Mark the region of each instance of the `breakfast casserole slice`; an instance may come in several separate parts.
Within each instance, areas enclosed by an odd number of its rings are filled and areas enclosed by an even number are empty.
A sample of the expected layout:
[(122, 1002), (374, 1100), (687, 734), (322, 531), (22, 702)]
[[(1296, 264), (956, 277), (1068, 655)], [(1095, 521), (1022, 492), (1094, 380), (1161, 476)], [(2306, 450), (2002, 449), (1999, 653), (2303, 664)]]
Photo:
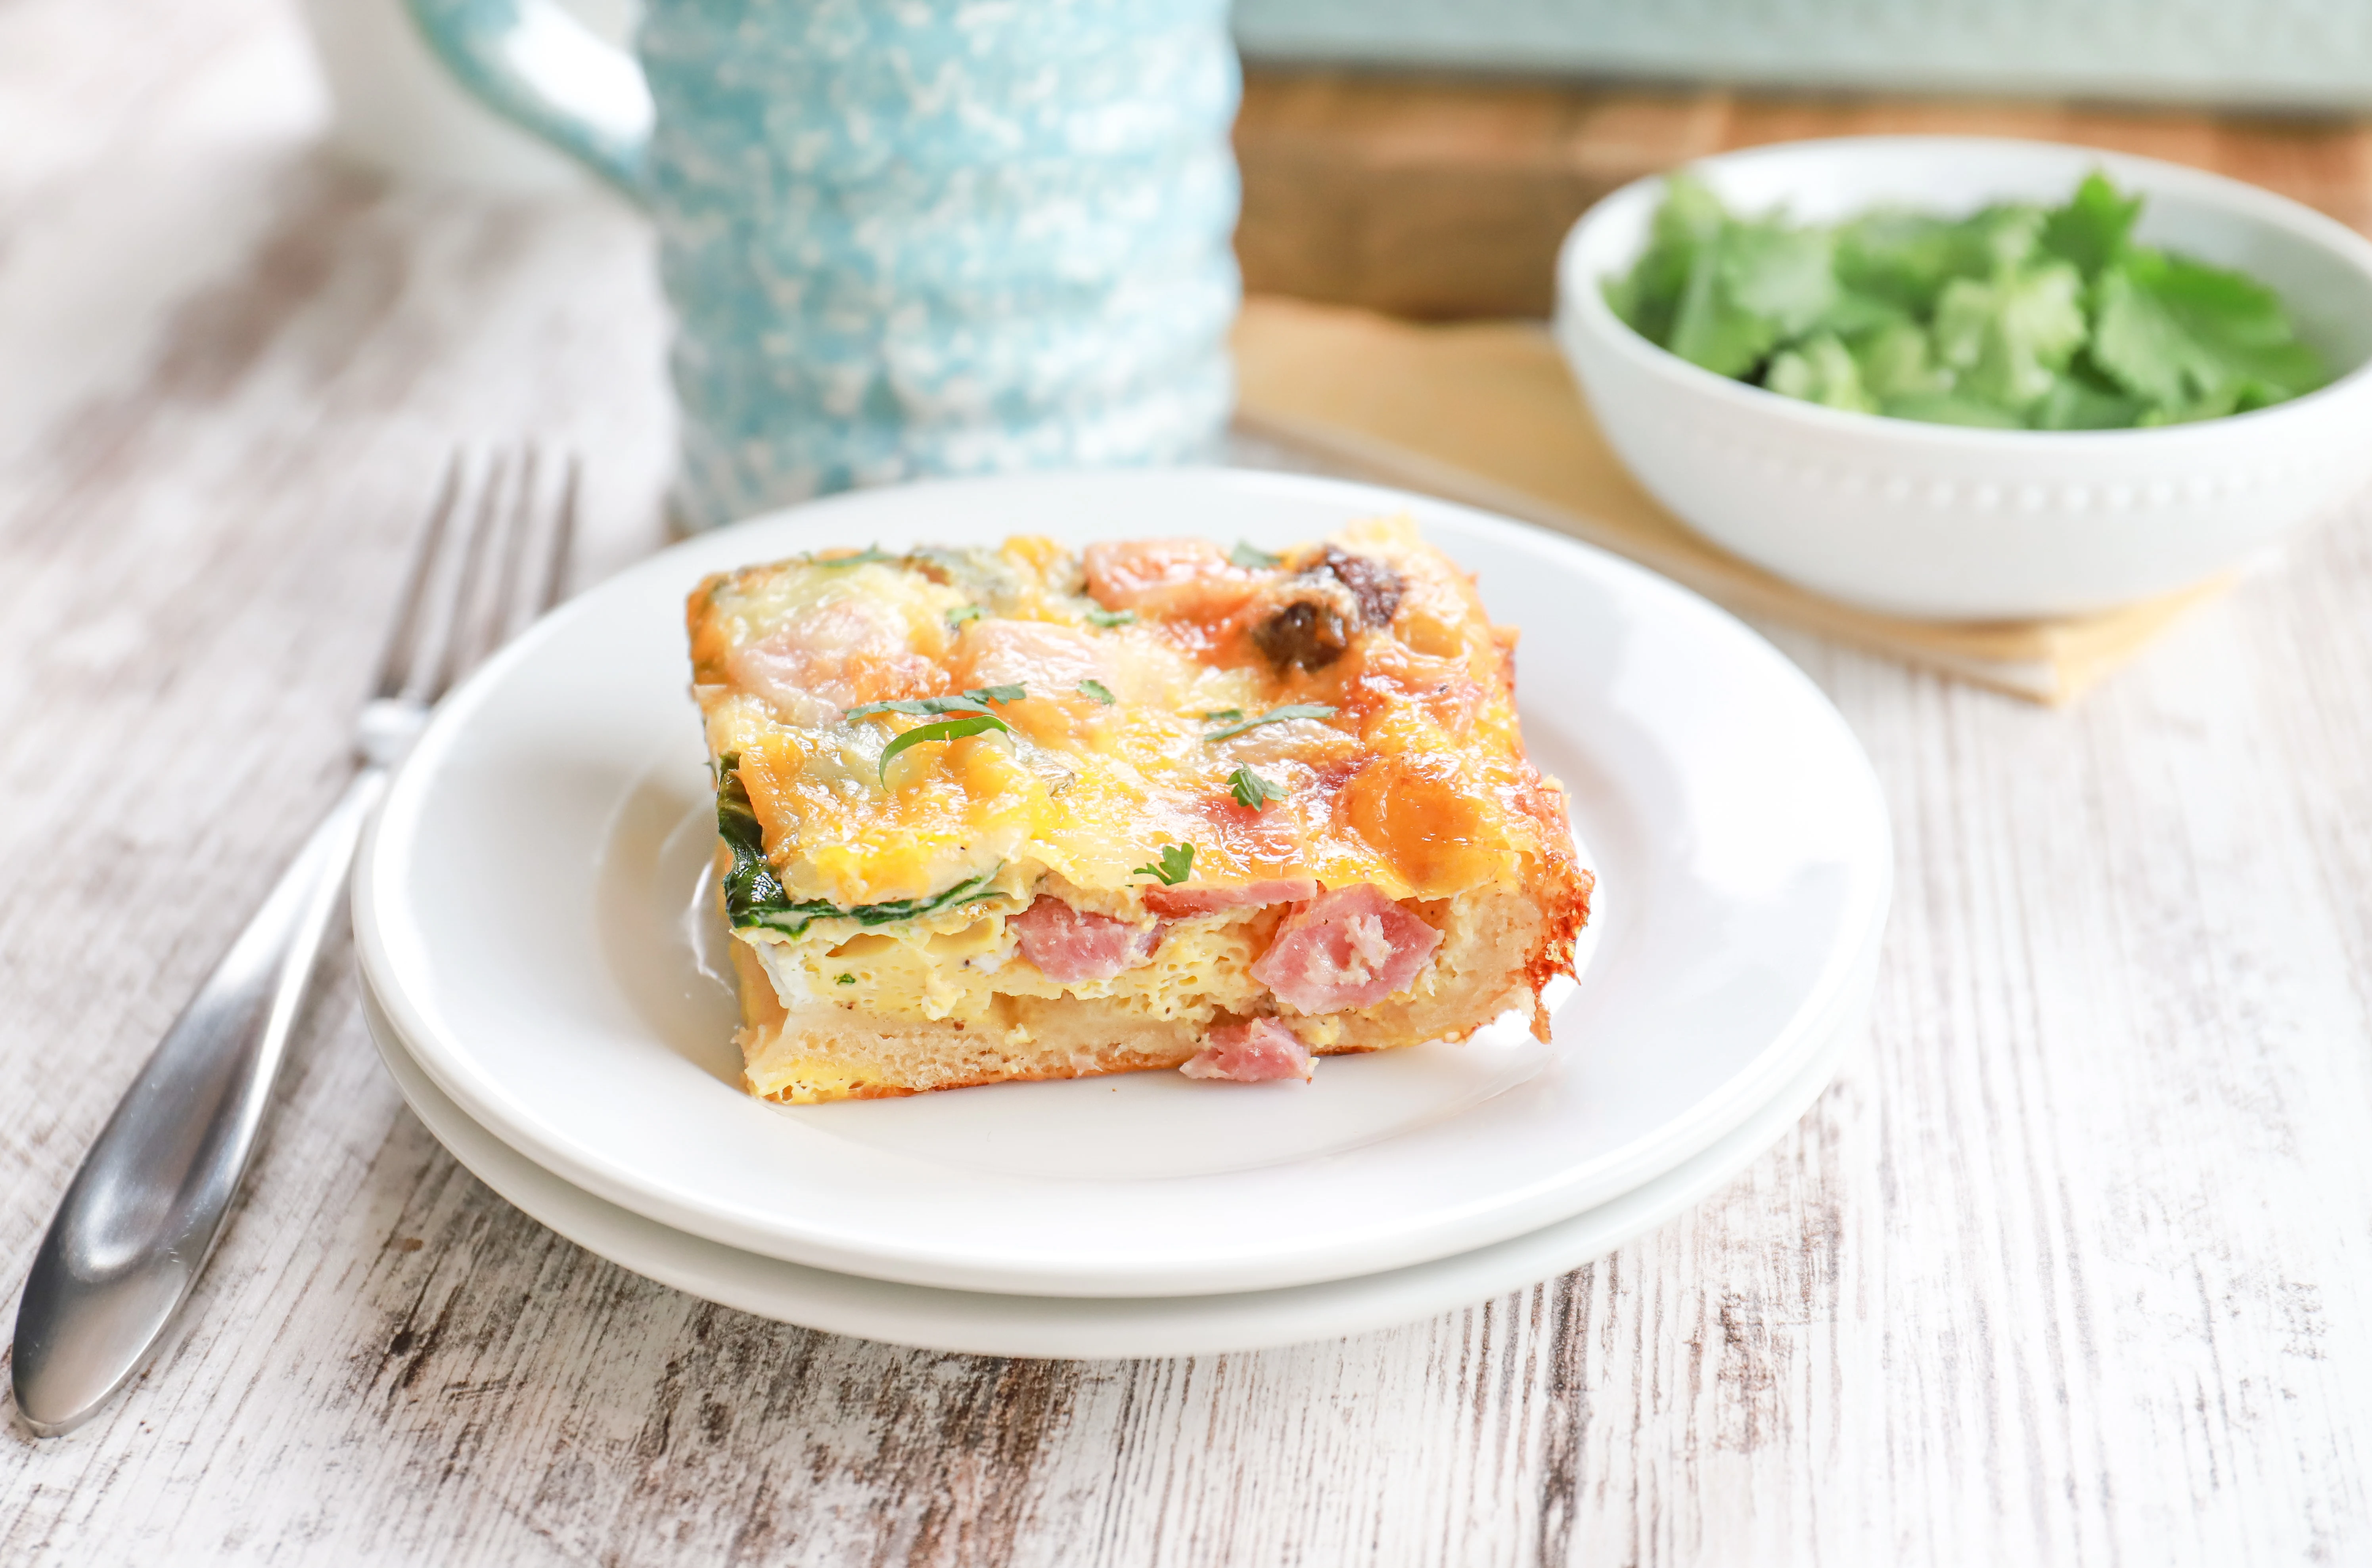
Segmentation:
[(1513, 696), (1512, 630), (1491, 626), (1469, 578), (1402, 522), (1376, 522), (1276, 555), (1187, 538), (1092, 544), (1078, 553), (1030, 536), (997, 547), (817, 554), (708, 578), (688, 603), (694, 680), (716, 780), (722, 898), (733, 930), (748, 1090), (789, 1104), (1163, 1067), (1213, 1079), (1308, 1078), (1313, 1056), (1461, 1039), (1514, 1008), (1546, 1040), (1542, 986), (1570, 966), (1593, 881), (1575, 861), (1563, 792), (1525, 760)]

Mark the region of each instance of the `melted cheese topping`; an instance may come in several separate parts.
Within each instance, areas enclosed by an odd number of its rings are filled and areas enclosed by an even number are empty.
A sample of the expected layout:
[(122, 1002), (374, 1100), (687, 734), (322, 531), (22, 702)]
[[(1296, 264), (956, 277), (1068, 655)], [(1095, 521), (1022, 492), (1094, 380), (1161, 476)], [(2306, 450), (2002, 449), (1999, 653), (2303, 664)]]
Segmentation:
[[(1196, 885), (1306, 874), (1331, 885), (1372, 881), (1392, 898), (1447, 896), (1515, 876), (1522, 859), (1558, 853), (1542, 830), (1540, 776), (1524, 761), (1510, 689), (1510, 634), (1490, 627), (1465, 576), (1399, 523), (1347, 529), (1334, 544), (1392, 567), (1405, 587), (1389, 626), (1360, 631), (1341, 656), (1315, 669), (1273, 662), (1252, 643), (1261, 589), (1288, 585), (1310, 548), (1264, 574), (1227, 568), (1243, 590), (1119, 625), (1084, 591), (1078, 561), (1043, 540), (1015, 539), (996, 552), (928, 552), (897, 562), (785, 562), (709, 580), (690, 606), (696, 678), (713, 755), (736, 753), (770, 857), (791, 898), (851, 905), (924, 897), (1002, 865), (1016, 890), (1051, 871), (1086, 890), (1124, 890), (1145, 881), (1133, 872), (1166, 842), (1193, 842)], [(927, 697), (994, 685), (1023, 685), (1028, 700), (995, 708), (1014, 731), (911, 747), (879, 777), (883, 748), (924, 716), (843, 717), (858, 703)], [(1331, 705), (1331, 718), (1286, 720), (1208, 744), (1215, 712), (1258, 714), (1290, 703)], [(1236, 803), (1227, 778), (1242, 765), (1285, 791), (1257, 812)], [(1080, 687), (1096, 680), (1116, 699), (1108, 705)]]

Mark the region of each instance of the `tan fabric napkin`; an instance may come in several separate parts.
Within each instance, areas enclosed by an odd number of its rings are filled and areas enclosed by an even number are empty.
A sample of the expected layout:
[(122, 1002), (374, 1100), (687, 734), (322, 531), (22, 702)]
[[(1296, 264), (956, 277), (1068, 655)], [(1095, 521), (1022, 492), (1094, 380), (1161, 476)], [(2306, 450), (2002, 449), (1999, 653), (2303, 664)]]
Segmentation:
[(1415, 325), (1362, 310), (1258, 296), (1247, 301), (1234, 337), (1241, 422), (1253, 432), (1351, 463), (1397, 483), (1536, 522), (1635, 560), (1739, 612), (1782, 621), (2047, 703), (2064, 703), (2128, 658), (2180, 614), (2229, 587), (2230, 576), (2106, 614), (1990, 624), (1932, 623), (1887, 616), (1835, 602), (1785, 582), (1694, 535), (1642, 491), (1607, 447), (1545, 329), (1529, 322)]

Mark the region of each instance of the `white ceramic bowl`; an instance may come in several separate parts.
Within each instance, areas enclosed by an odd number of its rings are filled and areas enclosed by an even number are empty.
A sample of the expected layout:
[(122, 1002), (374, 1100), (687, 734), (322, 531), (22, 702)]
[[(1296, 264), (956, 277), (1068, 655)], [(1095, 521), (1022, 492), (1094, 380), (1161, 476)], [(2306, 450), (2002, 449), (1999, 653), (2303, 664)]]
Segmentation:
[(2338, 373), (2324, 389), (2267, 410), (2173, 428), (2089, 432), (2017, 432), (1954, 427), (1831, 410), (1712, 374), (1643, 339), (1611, 313), (1599, 285), (1636, 260), (1663, 192), (1661, 177), (1634, 181), (1591, 208), (1570, 233), (1560, 254), (1557, 336), (1611, 446), (1649, 492), (1701, 533), (1770, 571), (1841, 600), (1907, 616), (1959, 621), (2022, 618), (2099, 610), (2178, 588), (2240, 563), (2372, 482), (2372, 241), (2295, 203), (2238, 181), (2150, 159), (2068, 145), (1981, 138), (1874, 137), (1801, 142), (1719, 155), (1691, 166), (1734, 211), (1754, 213), (1783, 205), (1798, 220), (1831, 222), (1886, 203), (1957, 215), (2007, 198), (2056, 204), (2094, 168), (2147, 198), (2136, 238), (2249, 273), (2279, 291), (2304, 338)]

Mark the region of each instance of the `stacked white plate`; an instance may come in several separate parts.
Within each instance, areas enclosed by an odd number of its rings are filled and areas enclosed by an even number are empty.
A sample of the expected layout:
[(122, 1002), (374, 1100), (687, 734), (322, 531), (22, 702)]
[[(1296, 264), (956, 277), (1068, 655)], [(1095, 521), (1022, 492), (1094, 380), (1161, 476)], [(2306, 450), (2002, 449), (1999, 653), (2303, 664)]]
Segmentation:
[[(398, 778), (356, 871), (354, 914), (371, 1030), (413, 1109), (465, 1166), (530, 1215), (620, 1265), (717, 1302), (796, 1323), (930, 1348), (1002, 1354), (1118, 1357), (1248, 1349), (1380, 1328), (1493, 1296), (1576, 1267), (1696, 1202), (1766, 1149), (1803, 1114), (1863, 1028), (1892, 877), (1889, 834), (1878, 782), (1843, 720), (1797, 669), (1726, 613), (1618, 559), (1518, 524), (1406, 494), (1295, 475), (1192, 470), (1013, 477), (859, 493), (740, 526), (669, 550), (578, 598), (504, 652), (447, 702)], [(682, 599), (704, 574), (824, 546), (1196, 534), (1274, 547), (1381, 514), (1404, 514), (1477, 575), (1494, 619), (1523, 628), (1518, 699), (1534, 761), (1566, 784), (1585, 859), (1599, 876), (1595, 916), (1544, 1046), (1511, 1019), (1465, 1043), (1321, 1062), (1312, 1085), (1233, 1086), (1148, 1074), (787, 1109), (744, 1096), (708, 871), (715, 825), (697, 715), (686, 691)]]

